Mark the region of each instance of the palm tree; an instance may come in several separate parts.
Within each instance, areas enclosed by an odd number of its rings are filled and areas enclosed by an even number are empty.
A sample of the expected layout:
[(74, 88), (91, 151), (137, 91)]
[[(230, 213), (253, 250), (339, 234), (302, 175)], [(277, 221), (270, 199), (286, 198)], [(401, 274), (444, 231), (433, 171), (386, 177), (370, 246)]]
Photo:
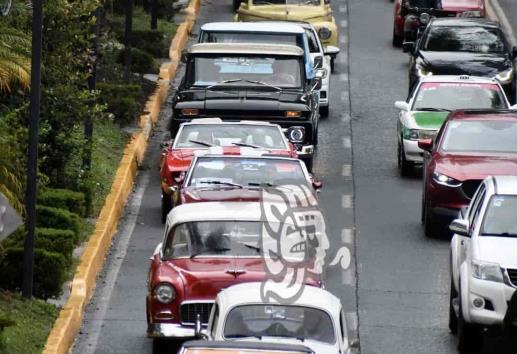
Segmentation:
[(18, 212), (23, 213), (24, 208), (21, 200), (22, 196), (22, 185), (17, 173), (15, 152), (3, 137), (0, 136), (0, 191)]
[(14, 84), (19, 84), (23, 89), (28, 89), (30, 85), (30, 49), (31, 45), (28, 35), (14, 28), (9, 27), (4, 23), (0, 23), (0, 91), (10, 91)]

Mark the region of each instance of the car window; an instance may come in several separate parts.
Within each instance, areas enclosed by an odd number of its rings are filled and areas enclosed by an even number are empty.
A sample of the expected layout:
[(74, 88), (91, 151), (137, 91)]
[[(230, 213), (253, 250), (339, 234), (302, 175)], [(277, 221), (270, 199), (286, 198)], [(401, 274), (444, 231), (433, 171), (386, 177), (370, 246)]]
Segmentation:
[(252, 0), (253, 5), (306, 5), (311, 5), (315, 6), (320, 5), (321, 0)]
[(490, 198), (484, 217), (483, 223), (480, 232), (480, 236), (517, 237), (517, 196), (513, 195), (495, 195)]
[(476, 210), (477, 206), (480, 201), (482, 201), (482, 197), (484, 197), (485, 185), (484, 183), (481, 183), (479, 187), (473, 196), (467, 212), (467, 217), (469, 221), (470, 225), (471, 224), (475, 210)]
[(205, 43), (274, 43), (300, 46), (303, 50), (303, 43), (298, 43), (297, 34), (264, 33), (237, 32), (231, 31), (226, 32), (222, 31), (207, 31), (203, 33), (200, 42)]
[(423, 50), (428, 51), (456, 51), (482, 53), (502, 53), (506, 52), (506, 45), (501, 31), (496, 28), (487, 28), (480, 26), (474, 26), (470, 27), (464, 26), (432, 26), (429, 30), (423, 46)]
[(309, 49), (311, 53), (320, 53), (320, 49), (319, 44), (317, 37), (315, 33), (312, 29), (305, 29), (306, 34), (308, 39)]
[(211, 321), (212, 325), (209, 331), (211, 334), (212, 338), (215, 338), (215, 332), (219, 318), (219, 307), (217, 303), (216, 302), (213, 309)]
[(478, 221), (479, 216), (482, 208), (486, 192), (482, 191), (480, 194), (478, 202), (475, 206), (475, 207), (472, 214), (472, 220), (471, 218), (469, 225), (471, 233), (472, 232), (476, 226)]

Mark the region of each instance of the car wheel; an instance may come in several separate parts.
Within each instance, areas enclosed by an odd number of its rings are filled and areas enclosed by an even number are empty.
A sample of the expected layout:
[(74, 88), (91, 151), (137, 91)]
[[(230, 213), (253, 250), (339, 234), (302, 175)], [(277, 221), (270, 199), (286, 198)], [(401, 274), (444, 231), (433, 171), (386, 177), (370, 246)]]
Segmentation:
[(329, 113), (329, 106), (320, 106), (320, 116), (324, 118), (328, 117)]
[(453, 302), (458, 296), (458, 294), (454, 286), (454, 282), (451, 276), (450, 289), (449, 310), (449, 321), (448, 325), (450, 330), (452, 334), (457, 334), (458, 320), (456, 313), (454, 309)]
[(408, 177), (412, 175), (414, 167), (414, 163), (406, 159), (404, 147), (403, 143), (399, 142), (398, 145), (398, 166), (400, 174), (403, 177)]
[(153, 338), (153, 354), (166, 354), (168, 351), (168, 343), (166, 340), (162, 339), (155, 338), (154, 340)]
[(241, 1), (242, 0), (233, 0), (233, 10), (235, 11), (240, 7)]
[(401, 47), (401, 46), (403, 42), (403, 37), (401, 36), (397, 36), (395, 32), (395, 29), (393, 29), (392, 42), (393, 47)]
[(423, 218), (424, 220), (423, 225), (424, 223), (424, 230), (425, 236), (430, 238), (436, 236), (437, 232), (437, 228), (435, 224), (435, 219), (433, 216), (432, 212), (429, 207), (427, 202), (424, 202)]
[(330, 60), (330, 63), (331, 73), (334, 73), (335, 69), (335, 59), (333, 56)]
[[(458, 350), (460, 354), (473, 354), (480, 353), (482, 348), (483, 340), (483, 334), (479, 327), (473, 324), (467, 323), (463, 317), (462, 308), (461, 295), (459, 299), (459, 313), (457, 326), (458, 342)], [(461, 287), (459, 293), (461, 294)]]
[(172, 200), (170, 196), (162, 192), (161, 199), (161, 217), (162, 223), (165, 223), (168, 215), (172, 208)]
[(312, 173), (313, 167), (313, 156), (303, 159), (304, 162), (306, 166), (308, 171)]

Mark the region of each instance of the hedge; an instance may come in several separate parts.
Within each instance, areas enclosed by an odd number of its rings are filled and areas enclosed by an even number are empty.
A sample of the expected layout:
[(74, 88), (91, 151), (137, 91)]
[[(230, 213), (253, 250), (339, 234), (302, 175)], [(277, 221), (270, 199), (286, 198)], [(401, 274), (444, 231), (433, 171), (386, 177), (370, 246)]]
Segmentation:
[[(135, 73), (143, 74), (150, 73), (155, 74), (159, 69), (152, 55), (144, 51), (137, 48), (131, 47), (131, 71)], [(125, 50), (121, 50), (118, 55), (117, 61), (120, 65), (125, 63)]]
[(156, 30), (136, 30), (132, 32), (132, 47), (140, 49), (148, 53), (157, 58), (166, 58), (170, 55), (168, 53), (169, 47), (169, 43), (167, 43), (164, 33), (160, 31)]
[(142, 88), (140, 85), (132, 84), (115, 84), (99, 83), (96, 88), (101, 92), (100, 99), (102, 103), (107, 105), (108, 111), (115, 116), (115, 121), (119, 124), (124, 124), (133, 123), (139, 114), (140, 112), (140, 97), (142, 94)]
[(70, 230), (74, 232), (74, 243), (79, 243), (80, 237), (81, 229), (83, 222), (80, 216), (74, 213), (64, 209), (57, 208), (46, 206), (39, 205), (36, 207), (37, 213), (37, 226), (39, 227), (66, 230)]
[(62, 208), (75, 213), (81, 216), (86, 216), (86, 201), (84, 193), (72, 191), (67, 189), (60, 189), (46, 188), (41, 190), (38, 194), (38, 203), (42, 205), (50, 206), (58, 208)]

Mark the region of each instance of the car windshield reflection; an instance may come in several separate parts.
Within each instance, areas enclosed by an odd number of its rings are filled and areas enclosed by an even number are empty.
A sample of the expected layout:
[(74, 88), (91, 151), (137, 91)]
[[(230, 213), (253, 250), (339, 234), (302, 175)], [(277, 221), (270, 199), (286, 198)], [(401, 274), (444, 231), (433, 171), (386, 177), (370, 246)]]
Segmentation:
[(480, 234), (483, 236), (510, 237), (517, 237), (517, 196), (513, 195), (496, 195), (491, 197), (484, 219)]

